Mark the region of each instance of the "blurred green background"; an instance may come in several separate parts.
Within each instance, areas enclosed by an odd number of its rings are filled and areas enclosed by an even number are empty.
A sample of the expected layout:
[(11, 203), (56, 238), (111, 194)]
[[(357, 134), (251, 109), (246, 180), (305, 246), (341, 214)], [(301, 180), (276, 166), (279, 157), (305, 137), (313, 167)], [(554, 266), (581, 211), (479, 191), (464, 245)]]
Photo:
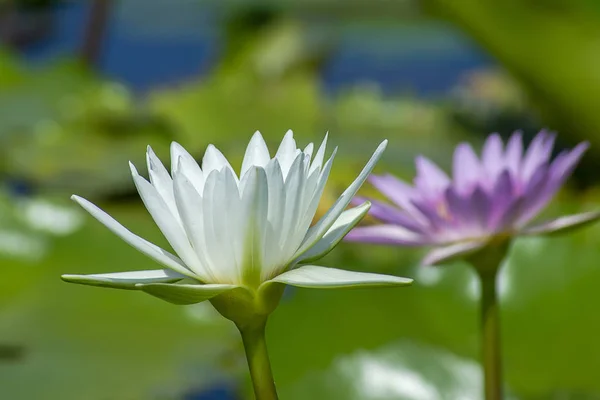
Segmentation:
[[(544, 127), (559, 131), (559, 149), (587, 139), (593, 145), (568, 186), (545, 213), (551, 215), (597, 208), (600, 203), (598, 180), (600, 141), (600, 3), (594, 0), (321, 0), (259, 2), (223, 0), (99, 0), (79, 2), (0, 0), (0, 281), (0, 394), (8, 400), (219, 400), (251, 398), (245, 360), (237, 331), (206, 304), (180, 308), (139, 293), (68, 285), (59, 280), (60, 273), (93, 273), (152, 268), (152, 264), (67, 200), (73, 192), (91, 199), (133, 231), (158, 244), (166, 245), (135, 193), (126, 163), (130, 160), (143, 170), (145, 146), (150, 144), (167, 164), (169, 143), (175, 139), (199, 159), (208, 143), (214, 143), (238, 166), (249, 138), (258, 128), (273, 150), (287, 129), (294, 129), (299, 145), (321, 140), (326, 130), (339, 151), (321, 213), (355, 176), (382, 138), (391, 142), (377, 169), (411, 179), (413, 157), (420, 152), (448, 167), (453, 145), (465, 139), (478, 145), (490, 131), (507, 135), (520, 128), (528, 138)], [(478, 361), (477, 282), (466, 265), (456, 264), (441, 268), (415, 266), (423, 250), (342, 244), (320, 264), (413, 277), (416, 285), (402, 289), (341, 291), (289, 290), (270, 322), (267, 332), (275, 377), (282, 399), (477, 400), (481, 391)], [(502, 272), (501, 289), (506, 383), (512, 399), (600, 400), (600, 313), (600, 225), (567, 237), (518, 239)]]

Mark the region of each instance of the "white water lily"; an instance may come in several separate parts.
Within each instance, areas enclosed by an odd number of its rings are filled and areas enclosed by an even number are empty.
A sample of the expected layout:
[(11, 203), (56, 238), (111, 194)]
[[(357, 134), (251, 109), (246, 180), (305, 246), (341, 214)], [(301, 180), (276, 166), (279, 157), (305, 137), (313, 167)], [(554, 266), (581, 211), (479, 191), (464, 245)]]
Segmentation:
[[(246, 150), (239, 177), (221, 152), (210, 144), (206, 150), (201, 167), (177, 142), (171, 145), (171, 175), (148, 146), (147, 155), (150, 182), (140, 176), (134, 166), (130, 165), (136, 187), (147, 209), (177, 255), (172, 254), (134, 234), (92, 203), (75, 195), (73, 199), (105, 226), (132, 246), (166, 268), (162, 269), (89, 275), (63, 275), (64, 281), (103, 287), (140, 290), (175, 304), (191, 304), (211, 299), (216, 308), (227, 317), (236, 320), (232, 313), (245, 312), (267, 314), (278, 304), (282, 289), (272, 290), (267, 288), (279, 288), (286, 284), (301, 287), (327, 288), (369, 286), (409, 285), (413, 280), (393, 276), (346, 271), (310, 264), (329, 252), (366, 214), (370, 206), (369, 201), (345, 211), (352, 198), (369, 174), (387, 145), (387, 141), (382, 142), (360, 174), (316, 224), (311, 225), (331, 169), (337, 148), (324, 164), (327, 135), (314, 156), (312, 142), (303, 150), (297, 148), (292, 132), (288, 131), (273, 159), (259, 131), (255, 133)], [(232, 311), (232, 307), (245, 309)]]

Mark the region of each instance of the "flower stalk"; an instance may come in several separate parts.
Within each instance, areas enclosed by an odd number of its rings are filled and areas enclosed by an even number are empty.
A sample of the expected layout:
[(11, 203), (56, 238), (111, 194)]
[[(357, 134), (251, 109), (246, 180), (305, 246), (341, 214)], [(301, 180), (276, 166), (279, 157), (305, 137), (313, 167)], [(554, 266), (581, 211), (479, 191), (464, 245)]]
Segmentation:
[(480, 279), (481, 291), (480, 305), (481, 309), (481, 340), (482, 362), (484, 373), (484, 391), (486, 400), (502, 400), (502, 363), (500, 331), (500, 311), (497, 293), (497, 276), (498, 268), (492, 271), (477, 271)]
[(469, 259), (479, 277), (480, 283), (480, 301), (481, 357), (484, 376), (484, 400), (503, 400), (503, 389), (500, 318), (500, 305), (497, 291), (498, 277), (501, 266), (509, 251), (509, 242), (505, 240), (494, 244), (472, 255)]
[(277, 400), (278, 398), (272, 373), (266, 344), (265, 337), (265, 331), (267, 319), (265, 318), (253, 324), (238, 327), (241, 334), (245, 350), (256, 400)]

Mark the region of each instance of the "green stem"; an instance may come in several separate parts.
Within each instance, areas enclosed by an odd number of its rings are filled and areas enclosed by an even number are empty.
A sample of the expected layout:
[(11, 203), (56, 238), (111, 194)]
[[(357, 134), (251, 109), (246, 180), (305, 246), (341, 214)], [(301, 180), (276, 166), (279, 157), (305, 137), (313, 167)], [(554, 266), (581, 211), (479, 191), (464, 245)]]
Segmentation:
[(241, 334), (247, 358), (256, 399), (257, 400), (277, 400), (278, 398), (270, 365), (265, 338), (266, 318), (254, 324), (243, 326), (237, 326)]
[(500, 311), (496, 288), (497, 282), (497, 275), (499, 268), (495, 268), (490, 270), (478, 270), (481, 284), (481, 324), (482, 346), (482, 358), (484, 373), (484, 391), (486, 400), (501, 400), (503, 397), (502, 380), (502, 363), (500, 339)]

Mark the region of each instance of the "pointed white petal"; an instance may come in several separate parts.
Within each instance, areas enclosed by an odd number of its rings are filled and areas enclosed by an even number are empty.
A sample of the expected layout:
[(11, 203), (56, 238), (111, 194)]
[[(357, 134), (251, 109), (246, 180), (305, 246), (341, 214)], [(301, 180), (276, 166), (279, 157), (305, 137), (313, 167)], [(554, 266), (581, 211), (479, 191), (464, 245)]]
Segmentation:
[(567, 233), (573, 230), (581, 228), (593, 223), (600, 219), (600, 212), (596, 211), (589, 212), (573, 215), (565, 216), (546, 222), (528, 227), (519, 232), (524, 235), (550, 235)]
[(365, 181), (384, 151), (387, 145), (387, 140), (384, 140), (378, 147), (371, 158), (353, 183), (348, 187), (319, 221), (313, 226), (309, 230), (302, 244), (294, 257), (299, 257), (316, 243), (329, 229), (348, 205), (353, 197)]
[(174, 175), (174, 193), (177, 206), (182, 219), (183, 224), (186, 234), (190, 241), (192, 246), (200, 261), (202, 268), (195, 272), (201, 277), (204, 282), (213, 282), (217, 281), (216, 275), (212, 272), (210, 264), (206, 256), (207, 246), (204, 237), (204, 228), (202, 206), (202, 199), (191, 182), (180, 169)]
[(242, 269), (243, 281), (248, 284), (257, 284), (260, 282), (262, 270), (264, 262), (264, 245), (268, 221), (268, 184), (265, 170), (260, 167), (251, 167), (240, 183), (240, 188), (242, 192), (241, 201), (241, 208), (245, 226), (241, 230), (245, 235), (242, 242), (244, 246), (243, 256), (241, 265)]
[(310, 161), (310, 158), (311, 160), (314, 149), (314, 145), (313, 143), (309, 143), (305, 148), (304, 151), (303, 149), (304, 154), (308, 156), (308, 160)]
[(221, 152), (213, 145), (209, 144), (206, 149), (205, 154), (202, 161), (202, 170), (205, 178), (214, 170), (220, 170), (224, 167), (230, 168), (236, 177), (236, 181), (237, 179), (235, 173), (229, 162)]
[(235, 285), (221, 284), (165, 284), (158, 283), (154, 284), (139, 284), (135, 287), (151, 295), (171, 303), (179, 305), (186, 305), (198, 303), (212, 298), (230, 290), (237, 288)]
[[(221, 183), (223, 187), (220, 195), (225, 197), (219, 201), (221, 203), (220, 208), (214, 216), (216, 222), (223, 224), (222, 231), (222, 236), (224, 239), (224, 251), (228, 253), (227, 263), (231, 263), (231, 267), (236, 278), (233, 282), (241, 282), (242, 277), (243, 243), (244, 234), (243, 229), (245, 216), (243, 213), (242, 201), (236, 179), (232, 172), (225, 168), (220, 175), (222, 176)], [(218, 198), (216, 192), (215, 194), (215, 202)]]
[(213, 196), (219, 171), (214, 169), (207, 175), (202, 198), (202, 204), (200, 209), (196, 212), (201, 214), (203, 225), (202, 237), (204, 241), (203, 247), (208, 266), (208, 268), (215, 277), (213, 282), (220, 282), (224, 277), (220, 268), (222, 264), (221, 261), (222, 251), (218, 246), (218, 241), (215, 234), (213, 212)]
[(267, 175), (268, 189), (268, 216), (267, 235), (265, 241), (265, 265), (271, 265), (278, 264), (282, 256), (282, 249), (280, 245), (281, 233), (285, 212), (286, 195), (282, 172), (277, 159), (272, 159), (267, 166), (265, 170)]
[(126, 272), (84, 275), (77, 275), (65, 274), (60, 277), (66, 282), (94, 286), (111, 288), (136, 290), (136, 284), (157, 283), (172, 283), (184, 279), (185, 276), (168, 269), (160, 270), (132, 271)]
[(250, 167), (254, 165), (255, 166), (265, 167), (270, 160), (270, 156), (268, 148), (262, 136), (258, 130), (252, 137), (247, 147), (242, 164), (240, 176), (243, 176)]
[(321, 168), (324, 159), (327, 143), (328, 138), (328, 134), (327, 132), (322, 143), (319, 148), (311, 165), (309, 170), (309, 174), (316, 170)]
[(182, 146), (175, 142), (171, 142), (171, 169), (173, 178), (178, 170), (181, 170), (194, 186), (198, 193), (202, 193), (204, 184), (204, 175), (200, 167), (196, 161)]
[(285, 135), (279, 147), (275, 156), (278, 160), (280, 164), (284, 178), (286, 180), (289, 171), (297, 155), (297, 150), (296, 143), (293, 137), (293, 132), (290, 130), (288, 130)]
[(165, 250), (155, 245), (136, 235), (130, 231), (105, 212), (90, 202), (78, 196), (74, 195), (70, 197), (95, 218), (127, 243), (142, 253), (159, 263), (167, 267), (184, 275), (195, 278), (194, 273), (188, 269), (182, 260)]
[(393, 286), (406, 286), (412, 284), (412, 279), (380, 274), (357, 272), (324, 267), (313, 265), (305, 265), (293, 270), (288, 271), (267, 282), (276, 282), (304, 288), (321, 288), (325, 289), (334, 288), (347, 288), (370, 287)]
[(233, 236), (236, 232), (229, 230), (230, 218), (235, 218), (240, 206), (238, 191), (232, 172), (228, 168), (224, 168), (220, 171), (214, 171), (208, 176), (202, 201), (202, 211), (204, 223), (204, 236), (206, 243), (206, 250), (211, 266), (211, 270), (217, 277), (217, 282), (224, 283), (234, 283), (239, 282), (240, 277), (236, 260)]
[[(300, 244), (307, 231), (299, 231), (298, 226), (300, 219), (303, 215), (303, 210), (301, 209), (305, 179), (304, 175), (305, 171), (302, 164), (303, 155), (301, 153), (295, 160), (291, 168), (287, 179), (285, 183), (286, 201), (284, 214), (280, 232), (279, 243), (282, 250), (281, 255), (285, 258), (292, 256), (294, 252)], [(269, 271), (274, 274), (277, 271)]]
[(172, 214), (177, 218), (179, 218), (173, 194), (173, 186), (171, 177), (166, 169), (160, 160), (156, 155), (150, 146), (148, 146), (146, 155), (148, 172), (151, 184), (155, 187), (157, 192), (164, 200)]
[(323, 257), (328, 253), (343, 239), (346, 234), (359, 223), (367, 213), (371, 205), (371, 202), (366, 202), (359, 206), (345, 211), (344, 211), (327, 232), (317, 243), (302, 255), (296, 262), (304, 263), (313, 261)]
[[(309, 201), (305, 207), (303, 207), (304, 213), (302, 217), (302, 222), (299, 226), (299, 231), (306, 232), (310, 226), (313, 220), (317, 210), (326, 185), (332, 166), (335, 157), (337, 152), (337, 146), (326, 163), (322, 171), (316, 169), (310, 176), (306, 183), (306, 186), (312, 185), (312, 180), (318, 176), (318, 180), (313, 190)], [(311, 189), (307, 188), (307, 192)]]
[(199, 260), (190, 243), (181, 224), (172, 214), (164, 201), (153, 186), (144, 179), (133, 168), (132, 172), (135, 185), (145, 206), (153, 218), (155, 222), (167, 240), (178, 255), (191, 270), (196, 271), (202, 271), (202, 265)]
[(273, 225), (274, 230), (279, 234), (281, 230), (281, 227), (285, 210), (286, 194), (282, 171), (279, 163), (277, 159), (272, 159), (265, 169), (267, 175), (269, 202), (268, 219)]

